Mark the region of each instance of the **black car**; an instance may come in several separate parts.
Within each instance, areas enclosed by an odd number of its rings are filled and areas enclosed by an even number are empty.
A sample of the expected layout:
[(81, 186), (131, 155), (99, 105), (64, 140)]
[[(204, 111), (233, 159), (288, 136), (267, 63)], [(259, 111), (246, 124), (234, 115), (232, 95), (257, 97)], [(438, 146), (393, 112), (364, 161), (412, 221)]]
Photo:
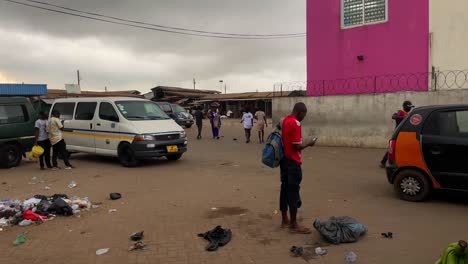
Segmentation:
[(174, 104), (171, 104), (167, 102), (155, 102), (160, 108), (174, 120), (176, 121), (176, 123), (183, 127), (189, 128), (194, 124), (194, 120), (192, 115), (186, 110), (182, 107), (178, 105)]
[(468, 191), (468, 105), (437, 105), (417, 108), (398, 126), (389, 144), (389, 158), (386, 165), (388, 181), (393, 184), (396, 191), (402, 199), (410, 201), (423, 201), (433, 190), (442, 189)]

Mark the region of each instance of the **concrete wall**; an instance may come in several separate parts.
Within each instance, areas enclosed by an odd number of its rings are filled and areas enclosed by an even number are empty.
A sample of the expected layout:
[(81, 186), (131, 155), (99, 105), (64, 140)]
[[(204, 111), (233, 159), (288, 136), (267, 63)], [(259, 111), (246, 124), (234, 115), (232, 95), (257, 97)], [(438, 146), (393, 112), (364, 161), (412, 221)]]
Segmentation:
[(431, 35), (430, 60), (430, 64), (434, 66), (437, 70), (445, 71), (446, 70), (466, 70), (468, 67), (468, 49), (466, 48), (468, 41), (468, 12), (468, 0), (452, 0), (448, 1), (434, 0), (430, 0), (430, 24), (429, 24)]
[(440, 104), (457, 104), (464, 103), (468, 104), (468, 90), (460, 89), (458, 90), (449, 90), (429, 92), (405, 92), (384, 94), (368, 95), (355, 95), (335, 96), (313, 97), (286, 97), (273, 99), (273, 122), (276, 123), (282, 117), (286, 116), (291, 112), (293, 105), (297, 102), (304, 102), (308, 107), (308, 114), (306, 118), (303, 122), (303, 136), (305, 140), (308, 137), (319, 136), (319, 144), (329, 146), (366, 147), (385, 148), (394, 128), (394, 123), (391, 117), (393, 113), (400, 109), (404, 100), (410, 100), (417, 106)]
[[(307, 77), (309, 84), (324, 80), (334, 80), (393, 74), (403, 74), (427, 72), (429, 61), (429, 0), (389, 0), (388, 11), (388, 21), (384, 23), (341, 29), (341, 0), (307, 0)], [(362, 91), (361, 87), (355, 86), (348, 87), (344, 85), (333, 89), (326, 94), (353, 94), (369, 92), (387, 92), (407, 90), (417, 91), (428, 90), (427, 85), (423, 85), (407, 87), (403, 85), (388, 87), (383, 86), (374, 88), (369, 85), (365, 85), (370, 91)], [(308, 85), (308, 95), (315, 96), (322, 94), (320, 85)], [(432, 0), (432, 3), (438, 1), (437, 5), (452, 6), (447, 1), (437, 0)], [(360, 55), (365, 56), (362, 62), (356, 58)], [(458, 27), (463, 27), (467, 23), (461, 23)], [(459, 9), (460, 13), (467, 10), (466, 9)], [(457, 0), (454, 2), (462, 2), (467, 0)], [(452, 48), (446, 52), (453, 52)], [(441, 16), (441, 20), (447, 19)], [(468, 42), (464, 41), (460, 45)]]

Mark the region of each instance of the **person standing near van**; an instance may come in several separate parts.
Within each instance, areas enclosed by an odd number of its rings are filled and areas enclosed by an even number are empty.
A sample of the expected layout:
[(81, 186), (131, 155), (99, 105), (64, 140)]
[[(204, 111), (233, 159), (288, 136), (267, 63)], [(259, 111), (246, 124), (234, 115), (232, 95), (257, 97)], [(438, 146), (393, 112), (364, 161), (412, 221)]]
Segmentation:
[(264, 143), (264, 128), (268, 126), (267, 123), (266, 116), (265, 112), (260, 109), (255, 113), (255, 118), (257, 121), (258, 132), (259, 142), (260, 144)]
[(209, 114), (211, 126), (212, 127), (213, 139), (220, 139), (219, 133), (220, 133), (221, 124), (221, 120), (219, 112), (217, 107), (219, 106), (216, 104), (212, 104), (212, 108)]
[(45, 166), (50, 169), (52, 168), (50, 155), (51, 145), (48, 135), (47, 130), (47, 124), (48, 114), (45, 112), (41, 112), (38, 120), (36, 120), (35, 125), (35, 145), (42, 147), (44, 151), (43, 155), (41, 155), (39, 159), (40, 163), (40, 168), (41, 170), (45, 170)]
[[(307, 106), (303, 103), (296, 103), (291, 114), (284, 118), (282, 125), (282, 137), (284, 156), (280, 163), (281, 179), (280, 204), (280, 210), (282, 213), (282, 228), (290, 227), (291, 232), (301, 234), (307, 234), (312, 233), (310, 229), (300, 226), (297, 221), (297, 213), (302, 204), (300, 196), (300, 184), (302, 180), (302, 171), (301, 167), (302, 163), (302, 150), (315, 145), (316, 138), (307, 144), (303, 143), (302, 137), (301, 122), (305, 117), (307, 113)], [(288, 208), (290, 217), (288, 219)]]
[(251, 133), (251, 132), (253, 125), (253, 116), (249, 109), (247, 109), (246, 112), (244, 112), (241, 122), (242, 123), (245, 131), (246, 143), (250, 143)]
[[(402, 107), (404, 109), (400, 110), (392, 115), (392, 119), (395, 120), (395, 128), (397, 128), (400, 124), (408, 115), (411, 110), (415, 107), (412, 103), (411, 101), (404, 101)], [(388, 160), (388, 150), (381, 161), (380, 167), (383, 168), (385, 168), (387, 160)]]
[(62, 131), (64, 127), (60, 119), (60, 111), (54, 110), (48, 124), (49, 139), (53, 149), (53, 158), (52, 156), (53, 167), (58, 170), (58, 156), (60, 155), (62, 158), (66, 167), (64, 169), (70, 169), (74, 168), (69, 162), (68, 158), (68, 154), (66, 149), (66, 145), (65, 141), (63, 137)]

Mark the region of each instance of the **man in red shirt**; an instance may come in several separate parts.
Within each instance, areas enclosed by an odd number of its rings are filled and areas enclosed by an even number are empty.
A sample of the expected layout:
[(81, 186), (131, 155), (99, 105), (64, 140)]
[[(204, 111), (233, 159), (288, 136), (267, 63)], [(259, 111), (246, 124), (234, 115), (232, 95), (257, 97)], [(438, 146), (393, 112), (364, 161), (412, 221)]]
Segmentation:
[[(312, 230), (300, 226), (297, 222), (297, 210), (301, 207), (300, 188), (300, 184), (302, 180), (302, 172), (301, 168), (302, 162), (302, 150), (315, 144), (315, 139), (311, 142), (305, 145), (302, 140), (301, 122), (305, 117), (307, 113), (307, 106), (303, 103), (295, 103), (292, 114), (284, 118), (281, 129), (282, 131), (282, 136), (284, 157), (280, 163), (281, 175), (280, 209), (282, 213), (282, 227), (285, 228), (289, 226), (290, 230), (295, 233), (305, 234), (309, 234)], [(290, 220), (288, 217), (288, 210), (289, 208)]]

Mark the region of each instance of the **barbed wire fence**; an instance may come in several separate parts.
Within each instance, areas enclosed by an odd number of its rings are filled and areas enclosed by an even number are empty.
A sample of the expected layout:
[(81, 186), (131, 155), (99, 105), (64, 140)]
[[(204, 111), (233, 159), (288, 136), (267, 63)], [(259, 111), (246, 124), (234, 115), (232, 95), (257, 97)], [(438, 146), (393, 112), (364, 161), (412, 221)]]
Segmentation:
[(274, 97), (286, 96), (292, 92), (297, 91), (307, 91), (307, 95), (316, 96), (342, 95), (359, 94), (369, 94), (388, 93), (404, 91), (430, 91), (460, 89), (468, 89), (468, 70), (449, 70), (445, 71), (437, 71), (421, 73), (392, 74), (331, 80), (319, 80), (288, 82), (284, 82), (274, 83), (273, 92)]

